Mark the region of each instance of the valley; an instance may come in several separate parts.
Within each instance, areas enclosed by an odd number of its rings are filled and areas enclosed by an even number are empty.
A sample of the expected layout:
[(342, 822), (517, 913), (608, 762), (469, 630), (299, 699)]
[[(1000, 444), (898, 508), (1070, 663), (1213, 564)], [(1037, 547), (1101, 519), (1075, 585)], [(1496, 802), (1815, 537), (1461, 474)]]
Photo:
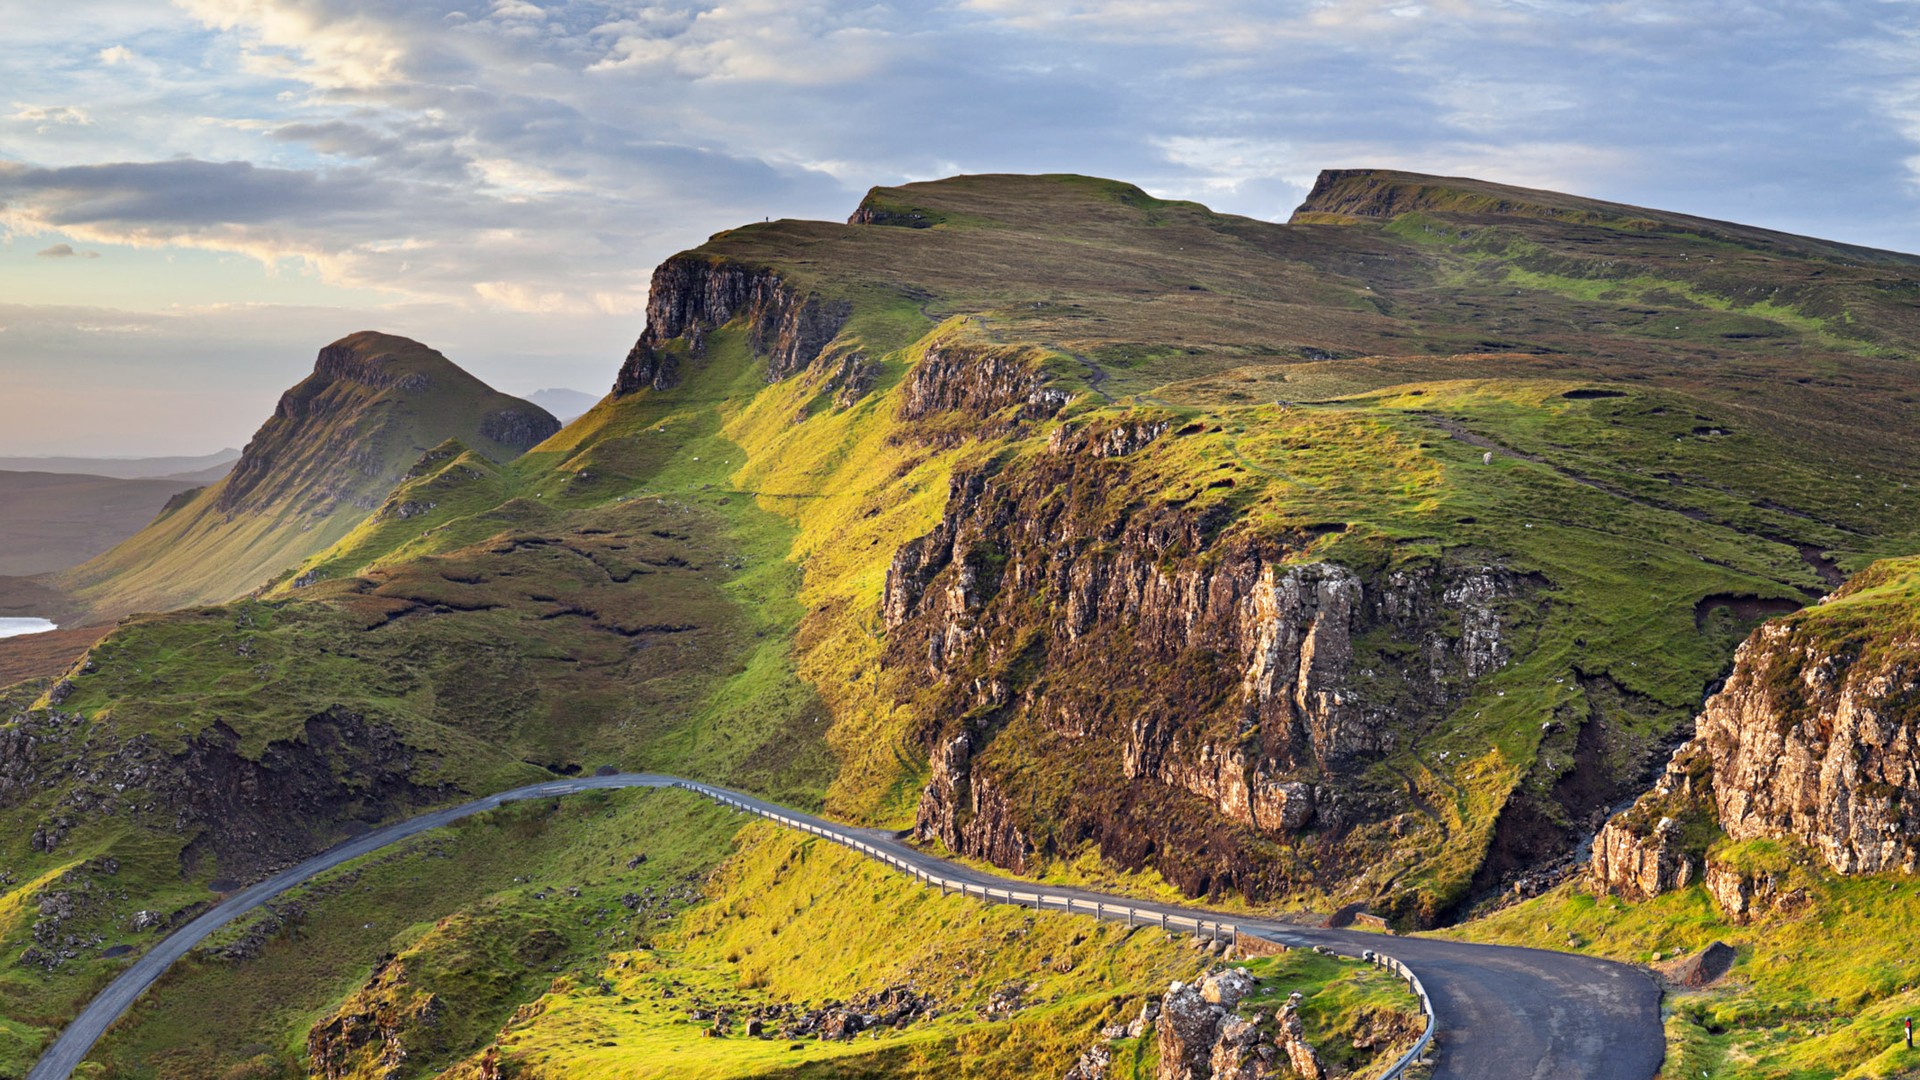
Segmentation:
[[(47, 579), (103, 628), (82, 658), (18, 672), (0, 739), (0, 942), (23, 961), (0, 973), (0, 1074), (23, 1074), (88, 1000), (225, 894), (390, 827), (510, 790), (596, 787), (595, 772), (684, 776), (834, 822), (922, 867), (1219, 916), (1295, 942), (1400, 955), (1430, 985), (1442, 1023), (1432, 1076), (1631, 1075), (1892, 1076), (1914, 1064), (1874, 1033), (1920, 995), (1891, 952), (1837, 998), (1821, 984), (1866, 959), (1833, 944), (1879, 927), (1915, 872), (1913, 713), (1920, 259), (1560, 194), (1379, 170), (1326, 172), (1288, 224), (1262, 223), (1085, 176), (973, 176), (871, 191), (846, 223), (774, 220), (726, 231), (657, 268), (643, 330), (600, 401), (568, 425), (485, 387), (418, 342), (366, 333), (330, 345), (228, 474), (94, 561)], [(940, 896), (829, 846), (737, 819), (684, 793), (589, 793), (491, 811), (364, 861), (187, 953), (75, 1074), (105, 1077), (860, 1075), (1172, 1075), (1173, 1034), (1126, 1031), (1145, 1004), (1233, 965), (1159, 933)], [(1230, 1075), (1277, 1075), (1291, 1017), (1320, 1055), (1359, 1075), (1389, 1059), (1392, 989), (1301, 953), (1247, 963), (1308, 991), (1296, 1013), (1265, 997)], [(853, 1002), (900, 1013), (896, 1034), (740, 1038), (715, 1018), (827, 1016)], [(1603, 972), (1635, 1032), (1577, 1028), (1580, 972)], [(1667, 966), (1725, 938), (1738, 954), (1723, 982), (1683, 989)], [(1487, 961), (1455, 938), (1556, 949), (1533, 974)], [(1818, 1052), (1764, 1033), (1781, 1017), (1819, 1029)], [(1395, 937), (1326, 928), (1336, 914), (1398, 929)], [(1671, 991), (1660, 1039), (1655, 976)]]

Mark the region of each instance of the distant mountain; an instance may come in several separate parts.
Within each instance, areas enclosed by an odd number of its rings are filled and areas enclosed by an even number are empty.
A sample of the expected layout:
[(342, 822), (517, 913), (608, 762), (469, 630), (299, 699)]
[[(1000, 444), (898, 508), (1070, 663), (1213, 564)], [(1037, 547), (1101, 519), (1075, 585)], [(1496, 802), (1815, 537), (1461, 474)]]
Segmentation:
[(584, 413), (599, 401), (599, 396), (565, 388), (549, 388), (534, 392), (526, 399), (552, 413), (563, 425)]
[(313, 373), (286, 393), (224, 479), (168, 503), (153, 523), (109, 552), (60, 576), (55, 582), (90, 605), (94, 619), (220, 601), (245, 593), (338, 540), (375, 509), (426, 451), (452, 440), (495, 462), (509, 461), (560, 428), (546, 409), (498, 392), (420, 342), (373, 332), (360, 332), (321, 349)]
[(0, 575), (31, 575), (65, 569), (100, 554), (147, 525), (171, 498), (196, 486), (192, 481), (151, 478), (130, 479), (57, 472), (0, 471)]
[[(124, 620), (75, 667), (15, 666), (60, 681), (13, 692), (22, 714), (0, 730), (1, 953), (67, 974), (0, 979), (0, 1071), (35, 1055), (112, 961), (50, 940), (125, 942), (136, 911), (169, 912), (420, 808), (603, 765), (695, 775), (1030, 875), (1271, 912), (1369, 911), (1408, 928), (1515, 905), (1460, 932), (1634, 959), (1719, 938), (1742, 943), (1736, 976), (1671, 1013), (1672, 1059), (1760, 1077), (1898, 1071), (1887, 1018), (1905, 1014), (1920, 840), (1920, 446), (1920, 276), (1911, 257), (1482, 181), (1350, 170), (1326, 174), (1289, 225), (1234, 217), (1095, 177), (971, 176), (871, 191), (848, 222), (753, 222), (664, 261), (612, 396), (504, 468), (470, 441), (501, 400), (438, 367), (369, 370), (381, 346), (446, 363), (411, 341), (343, 341), (287, 399), (232, 473), (87, 569), (133, 566), (94, 595), (155, 605), (247, 590), (378, 506), (259, 601)], [(893, 998), (910, 967), (939, 1012), (914, 1034), (885, 1031), (842, 1071), (896, 1077), (922, 1068), (915, 1046), (1027, 1054), (978, 1075), (1035, 1075), (1140, 996), (1105, 979), (1210, 961), (1149, 959), (1162, 934), (1068, 942), (1036, 922), (982, 924), (935, 897), (897, 904), (817, 847), (752, 826), (727, 847), (728, 816), (666, 792), (476, 817), (443, 847), (368, 871), (360, 889), (314, 898), (299, 948), (176, 971), (94, 1053), (103, 1073), (139, 1073), (160, 1046), (178, 1075), (357, 1074), (394, 1046), (418, 1076), (642, 1072), (663, 1045), (791, 1056), (771, 1042), (705, 1039), (681, 1019), (695, 985), (706, 1009), (744, 1018), (771, 1002)], [(1045, 986), (996, 1028), (971, 1022), (1009, 973), (1040, 969)], [(1594, 848), (1609, 874), (1573, 875), (1595, 831), (1652, 787)], [(1114, 1047), (1139, 1069), (1172, 1040)], [(710, 877), (690, 853), (726, 850), (730, 869)], [(1824, 1035), (1781, 1040), (1786, 1013)], [(1047, 939), (1050, 963), (1008, 952)]]
[(75, 474), (124, 479), (159, 478), (208, 482), (219, 478), (240, 455), (239, 449), (227, 448), (210, 454), (193, 456), (128, 457), (20, 456), (0, 456), (0, 471)]

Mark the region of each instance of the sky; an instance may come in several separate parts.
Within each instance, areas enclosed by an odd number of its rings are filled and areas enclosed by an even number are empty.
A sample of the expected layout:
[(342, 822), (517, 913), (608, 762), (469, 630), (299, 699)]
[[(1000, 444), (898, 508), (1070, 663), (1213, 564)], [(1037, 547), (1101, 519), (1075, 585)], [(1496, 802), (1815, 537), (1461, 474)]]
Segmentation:
[(327, 341), (364, 328), (415, 336), (508, 393), (558, 386), (602, 393), (641, 327), (652, 266), (718, 230), (767, 217), (845, 218), (868, 187), (970, 172), (1079, 172), (1129, 180), (1160, 196), (1195, 199), (1224, 211), (1283, 221), (1323, 167), (1391, 167), (1537, 186), (1899, 250), (1920, 251), (1920, 0), (955, 0), (915, 3), (874, 0), (174, 0), (0, 1), (0, 454), (175, 454), (241, 445)]

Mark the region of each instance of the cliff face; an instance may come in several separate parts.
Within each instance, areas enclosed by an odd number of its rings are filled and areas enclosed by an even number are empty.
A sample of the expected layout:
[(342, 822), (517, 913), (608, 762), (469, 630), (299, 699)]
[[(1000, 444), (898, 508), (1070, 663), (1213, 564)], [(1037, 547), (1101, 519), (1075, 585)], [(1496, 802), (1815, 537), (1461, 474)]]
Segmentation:
[(626, 394), (647, 387), (664, 390), (678, 384), (680, 358), (702, 355), (705, 334), (741, 315), (746, 317), (751, 348), (768, 361), (768, 381), (776, 381), (807, 367), (840, 330), (851, 313), (850, 303), (798, 292), (774, 271), (683, 253), (664, 261), (653, 274), (644, 331), (626, 358), (614, 385), (615, 394)]
[[(1831, 870), (1843, 874), (1920, 870), (1920, 642), (1907, 613), (1886, 602), (1887, 581), (1900, 575), (1878, 566), (1818, 607), (1763, 625), (1737, 650), (1733, 672), (1698, 717), (1695, 738), (1676, 751), (1659, 785), (1604, 829), (1590, 870), (1597, 886), (1645, 897), (1702, 880), (1728, 915), (1739, 919), (1791, 900), (1784, 875), (1775, 869), (1742, 866), (1704, 850), (1716, 832), (1734, 843), (1780, 839), (1803, 845)], [(1688, 829), (1672, 824), (1688, 820), (1699, 823)]]
[(1056, 414), (1070, 398), (1064, 390), (1047, 386), (1047, 376), (1040, 366), (1038, 349), (968, 345), (948, 340), (927, 348), (921, 361), (909, 371), (901, 401), (900, 416), (908, 420), (922, 420), (944, 413), (959, 413), (971, 419), (985, 419), (1009, 407), (1018, 406), (1020, 419), (1042, 419)]
[(1714, 765), (1713, 800), (1720, 825), (1733, 840), (1788, 836), (1806, 842), (1834, 870), (1843, 873), (1920, 870), (1920, 696), (1920, 639), (1888, 640), (1874, 657), (1860, 657), (1857, 641), (1824, 641), (1803, 622), (1786, 621), (1763, 626), (1740, 650), (1728, 686), (1708, 701), (1695, 738)]
[[(1502, 666), (1509, 656), (1502, 608), (1534, 584), (1493, 567), (1415, 566), (1364, 577), (1347, 566), (1303, 560), (1286, 545), (1252, 543), (1221, 534), (1227, 514), (1110, 498), (1133, 483), (1127, 457), (1168, 434), (1165, 421), (1064, 429), (1033, 463), (999, 472), (957, 473), (941, 524), (895, 553), (883, 593), (889, 664), (932, 686), (923, 716), (955, 718), (926, 733), (933, 773), (918, 810), (918, 830), (959, 851), (1018, 869), (1034, 854), (1090, 838), (1123, 864), (1151, 865), (1192, 892), (1237, 885), (1257, 894), (1285, 887), (1287, 871), (1252, 854), (1260, 840), (1317, 828), (1333, 838), (1379, 809), (1355, 803), (1351, 778), (1408, 732), (1440, 716), (1472, 681)], [(1417, 655), (1392, 678), (1381, 678), (1368, 659), (1383, 640), (1411, 643)]]

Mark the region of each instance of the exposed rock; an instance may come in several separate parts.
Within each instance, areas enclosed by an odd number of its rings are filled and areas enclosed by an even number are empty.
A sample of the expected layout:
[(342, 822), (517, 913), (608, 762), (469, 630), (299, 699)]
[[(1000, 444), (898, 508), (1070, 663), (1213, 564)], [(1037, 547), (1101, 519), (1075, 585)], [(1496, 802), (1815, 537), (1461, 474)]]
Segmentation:
[[(1920, 640), (1884, 622), (1870, 605), (1849, 603), (1851, 597), (1875, 584), (1878, 570), (1869, 570), (1817, 607), (1760, 626), (1736, 651), (1734, 667), (1724, 686), (1706, 701), (1692, 741), (1676, 750), (1656, 788), (1604, 828), (1595, 847), (1593, 874), (1597, 884), (1618, 888), (1632, 882), (1634, 895), (1650, 895), (1702, 879), (1726, 917), (1740, 923), (1777, 910), (1794, 910), (1808, 902), (1804, 892), (1789, 889), (1785, 871), (1749, 871), (1703, 858), (1715, 825), (1735, 842), (1772, 838), (1806, 845), (1829, 868), (1843, 874), (1920, 870), (1920, 709)], [(1658, 818), (1703, 823), (1657, 837), (1647, 826)]]
[(531, 404), (493, 411), (482, 418), (479, 430), (483, 436), (524, 451), (551, 436), (562, 428), (560, 422), (545, 410)]
[(1627, 820), (1616, 818), (1603, 827), (1594, 841), (1590, 873), (1597, 888), (1633, 899), (1647, 899), (1687, 885), (1699, 875), (1699, 857), (1687, 847), (1680, 824), (1672, 817), (1662, 817), (1646, 835), (1637, 834)]
[(1162, 999), (1160, 1012), (1155, 1027), (1159, 1058), (1155, 1080), (1205, 1080), (1211, 1075), (1213, 1046), (1220, 1021), (1226, 1010), (1206, 1002), (1196, 987), (1176, 982)]
[(1724, 688), (1707, 702), (1695, 736), (1713, 766), (1712, 796), (1720, 825), (1731, 838), (1790, 837), (1805, 842), (1835, 871), (1847, 873), (1920, 872), (1920, 709), (1920, 641), (1886, 641), (1866, 657), (1852, 641), (1826, 642), (1801, 618), (1763, 624), (1736, 653), (1735, 667)]
[(398, 1074), (409, 1055), (408, 1040), (419, 1030), (436, 1028), (442, 1016), (436, 996), (417, 992), (409, 985), (407, 967), (389, 955), (377, 966), (367, 986), (309, 1031), (307, 1046), (310, 1074), (328, 1080), (339, 1080), (370, 1075), (384, 1077)]
[(1716, 982), (1730, 970), (1737, 956), (1736, 950), (1722, 942), (1715, 941), (1699, 953), (1687, 959), (1673, 969), (1670, 974), (1674, 981), (1691, 988), (1703, 988)]
[[(1339, 782), (1394, 748), (1397, 734), (1440, 719), (1475, 680), (1506, 664), (1505, 609), (1541, 583), (1494, 567), (1438, 564), (1401, 567), (1368, 582), (1345, 565), (1298, 560), (1283, 543), (1256, 543), (1221, 535), (1221, 513), (1114, 500), (1152, 444), (1169, 437), (1158, 420), (1108, 427), (1080, 426), (1054, 438), (1052, 451), (1001, 472), (965, 468), (951, 476), (946, 511), (934, 529), (896, 550), (883, 591), (888, 670), (924, 689), (924, 715), (956, 718), (924, 736), (932, 768), (917, 815), (917, 830), (963, 853), (1018, 870), (1038, 852), (1036, 833), (1070, 842), (1092, 840), (1124, 866), (1150, 865), (1191, 893), (1233, 886), (1260, 895), (1298, 885), (1275, 863), (1247, 858), (1251, 835), (1285, 836), (1316, 827), (1338, 838), (1356, 808)], [(1024, 768), (1016, 798), (997, 765), (1049, 755), (1072, 756), (1073, 791), (1035, 792)], [(1413, 650), (1384, 660), (1355, 643), (1367, 636)], [(995, 747), (1012, 730), (1019, 743)]]
[(1252, 992), (1255, 983), (1245, 968), (1235, 968), (1212, 973), (1204, 977), (1198, 985), (1203, 1000), (1229, 1010), (1234, 1009), (1245, 996)]
[(677, 384), (679, 358), (703, 355), (705, 334), (744, 315), (751, 349), (768, 360), (768, 379), (772, 382), (806, 368), (838, 333), (851, 313), (850, 303), (797, 292), (773, 271), (682, 253), (661, 264), (654, 273), (648, 302), (646, 327), (626, 359), (613, 387), (616, 394), (627, 394), (645, 387), (665, 389)]
[(1107, 1080), (1112, 1059), (1111, 1049), (1102, 1041), (1089, 1046), (1063, 1076), (1063, 1080)]
[(1273, 1046), (1264, 1042), (1257, 1022), (1231, 1015), (1221, 1022), (1210, 1058), (1212, 1080), (1264, 1080), (1273, 1075), (1272, 1060), (1275, 1055)]
[(1306, 1041), (1297, 1011), (1297, 1001), (1291, 1000), (1274, 1016), (1278, 1034), (1276, 1042), (1279, 1049), (1286, 1057), (1295, 1075), (1305, 1080), (1325, 1080), (1327, 1071), (1314, 1048)]
[(951, 412), (982, 420), (1010, 407), (1019, 406), (1018, 415), (1025, 420), (1050, 417), (1069, 400), (1064, 391), (1046, 388), (1047, 376), (1041, 366), (1044, 354), (1036, 349), (962, 343), (948, 339), (926, 349), (921, 360), (909, 372), (901, 399), (900, 416), (907, 420), (921, 420), (939, 413)]
[(1161, 1011), (1160, 1000), (1149, 997), (1143, 1004), (1140, 1014), (1127, 1025), (1126, 1036), (1130, 1038), (1138, 1038), (1144, 1035), (1145, 1031), (1156, 1022)]
[(183, 870), (191, 873), (204, 859), (242, 877), (256, 876), (309, 855), (339, 838), (336, 830), (344, 821), (379, 822), (457, 793), (447, 787), (415, 784), (410, 778), (421, 756), (390, 727), (336, 706), (309, 717), (296, 737), (270, 742), (253, 757), (242, 752), (239, 735), (220, 721), (189, 737), (181, 749), (170, 752), (144, 733), (123, 741), (76, 716), (52, 709), (22, 714), (0, 729), (0, 809), (20, 805), (58, 777), (64, 793), (42, 818), (29, 842), (39, 851), (55, 852), (77, 820), (125, 811), (189, 840), (182, 854)]
[(1164, 434), (1171, 425), (1164, 418), (1107, 423), (1065, 424), (1055, 430), (1048, 443), (1050, 453), (1085, 454), (1097, 459), (1128, 456), (1141, 450)]
[(944, 220), (944, 216), (933, 210), (896, 205), (887, 199), (879, 187), (870, 190), (855, 211), (848, 219), (849, 225), (887, 226), (920, 229), (930, 228)]
[[(1316, 1070), (1299, 1074), (1321, 1080), (1326, 1076), (1312, 1047), (1306, 1044), (1291, 1002), (1276, 1018), (1283, 1042), (1278, 1046), (1263, 1036), (1258, 1016), (1242, 1017), (1233, 1011), (1253, 988), (1253, 981), (1244, 968), (1212, 972), (1195, 984), (1173, 983), (1162, 999), (1153, 1021), (1160, 1055), (1155, 1080), (1259, 1080), (1278, 1075), (1281, 1059), (1291, 1059), (1297, 1072), (1304, 1062)], [(1144, 1031), (1146, 1013), (1134, 1024)]]
[(1702, 879), (1704, 887), (1724, 917), (1735, 924), (1746, 924), (1772, 914), (1791, 914), (1805, 909), (1811, 902), (1806, 890), (1789, 887), (1790, 874), (1788, 870), (1743, 869), (1717, 861), (1709, 855)]

